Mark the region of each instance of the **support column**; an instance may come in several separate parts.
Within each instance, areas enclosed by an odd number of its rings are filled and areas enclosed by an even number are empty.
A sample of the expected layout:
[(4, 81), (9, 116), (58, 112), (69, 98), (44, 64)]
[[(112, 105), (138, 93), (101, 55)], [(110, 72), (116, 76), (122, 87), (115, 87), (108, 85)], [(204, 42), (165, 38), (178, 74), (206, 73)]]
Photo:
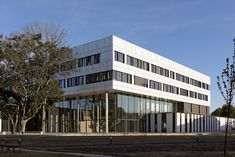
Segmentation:
[(2, 113), (0, 111), (0, 133), (2, 133)]
[(106, 103), (105, 108), (105, 121), (106, 129), (106, 133), (108, 133), (108, 128), (109, 130), (108, 125), (108, 92), (106, 92), (105, 95), (105, 105)]
[(191, 128), (190, 123), (190, 114), (187, 114), (187, 132), (190, 132), (190, 126)]
[(80, 121), (79, 116), (80, 118), (79, 109), (79, 98), (77, 96), (76, 100), (77, 98), (76, 104), (77, 102), (77, 125), (76, 123), (77, 129), (78, 134), (80, 131), (80, 123), (79, 119)]

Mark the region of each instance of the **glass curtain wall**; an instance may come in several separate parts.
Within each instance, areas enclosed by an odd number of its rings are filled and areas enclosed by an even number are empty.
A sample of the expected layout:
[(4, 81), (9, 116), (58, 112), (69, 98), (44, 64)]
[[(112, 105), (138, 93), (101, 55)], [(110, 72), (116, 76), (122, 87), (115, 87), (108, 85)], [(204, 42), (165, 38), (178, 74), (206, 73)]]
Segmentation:
[[(172, 101), (168, 101), (163, 99), (158, 99), (154, 98), (130, 95), (118, 93), (109, 93), (108, 116), (108, 124), (109, 132), (157, 132), (157, 113), (168, 112), (174, 112), (173, 108), (177, 103)], [(59, 128), (59, 132), (69, 132), (92, 133), (101, 133), (105, 132), (105, 94), (98, 94), (100, 95), (85, 96), (83, 97), (68, 99), (55, 105), (59, 108), (59, 116), (58, 120)]]
[(124, 94), (109, 94), (109, 132), (157, 132), (157, 113), (162, 112), (173, 112), (173, 106), (174, 102), (159, 99), (142, 97), (140, 96), (136, 96)]

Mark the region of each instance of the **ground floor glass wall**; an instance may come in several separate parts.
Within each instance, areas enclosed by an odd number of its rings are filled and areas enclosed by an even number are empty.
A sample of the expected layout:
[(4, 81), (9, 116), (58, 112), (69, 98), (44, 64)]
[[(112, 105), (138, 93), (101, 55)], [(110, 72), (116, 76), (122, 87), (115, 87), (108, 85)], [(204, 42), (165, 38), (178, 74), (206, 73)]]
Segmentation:
[[(108, 128), (109, 132), (157, 132), (157, 113), (164, 112), (173, 112), (175, 107), (176, 102), (159, 99), (154, 98), (117, 93), (108, 93)], [(57, 112), (59, 112), (50, 116), (49, 115), (51, 123), (49, 127), (49, 131), (54, 132), (70, 132), (93, 133), (100, 133), (105, 132), (105, 94), (98, 94), (96, 95), (79, 97), (77, 98), (71, 98), (64, 101), (56, 104)], [(52, 126), (52, 123), (55, 123), (55, 126)], [(51, 122), (56, 121), (58, 122)], [(52, 129), (57, 128), (59, 129)]]

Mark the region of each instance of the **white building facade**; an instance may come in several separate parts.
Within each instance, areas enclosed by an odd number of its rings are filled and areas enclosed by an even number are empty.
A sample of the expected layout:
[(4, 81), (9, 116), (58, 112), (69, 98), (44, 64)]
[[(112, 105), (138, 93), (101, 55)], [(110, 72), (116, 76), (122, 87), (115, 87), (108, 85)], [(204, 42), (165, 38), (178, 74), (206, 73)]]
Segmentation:
[[(108, 133), (131, 132), (203, 132), (223, 130), (225, 123), (225, 118), (214, 117), (209, 115), (210, 99), (210, 77), (140, 47), (115, 36), (114, 35), (73, 48), (74, 59), (62, 64), (60, 69), (61, 71), (58, 77), (60, 81), (60, 87), (63, 89), (66, 100), (56, 104), (56, 107), (48, 112), (48, 132), (67, 132), (90, 133)], [(64, 71), (69, 71), (71, 72), (65, 74)], [(231, 125), (235, 120), (231, 119)]]

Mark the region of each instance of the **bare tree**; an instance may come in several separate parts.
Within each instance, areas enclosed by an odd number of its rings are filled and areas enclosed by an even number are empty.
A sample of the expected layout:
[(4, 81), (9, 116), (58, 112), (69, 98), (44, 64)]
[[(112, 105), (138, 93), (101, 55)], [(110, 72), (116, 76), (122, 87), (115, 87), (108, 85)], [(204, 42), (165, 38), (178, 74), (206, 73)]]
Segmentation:
[(47, 41), (53, 43), (58, 47), (61, 47), (65, 45), (66, 43), (67, 36), (67, 32), (61, 27), (58, 25), (50, 23), (44, 23), (36, 22), (29, 25), (26, 25), (23, 29), (23, 34), (24, 34), (30, 37), (31, 36), (35, 34), (41, 34), (42, 36), (42, 41)]
[(228, 156), (227, 155), (227, 139), (228, 127), (230, 115), (230, 112), (233, 99), (235, 92), (235, 39), (233, 40), (234, 44), (234, 48), (233, 63), (230, 64), (229, 59), (228, 57), (226, 60), (226, 68), (222, 70), (221, 76), (217, 76), (217, 84), (220, 91), (226, 103), (226, 105), (228, 105), (227, 111), (227, 115), (226, 128), (225, 133), (224, 150), (224, 157)]

